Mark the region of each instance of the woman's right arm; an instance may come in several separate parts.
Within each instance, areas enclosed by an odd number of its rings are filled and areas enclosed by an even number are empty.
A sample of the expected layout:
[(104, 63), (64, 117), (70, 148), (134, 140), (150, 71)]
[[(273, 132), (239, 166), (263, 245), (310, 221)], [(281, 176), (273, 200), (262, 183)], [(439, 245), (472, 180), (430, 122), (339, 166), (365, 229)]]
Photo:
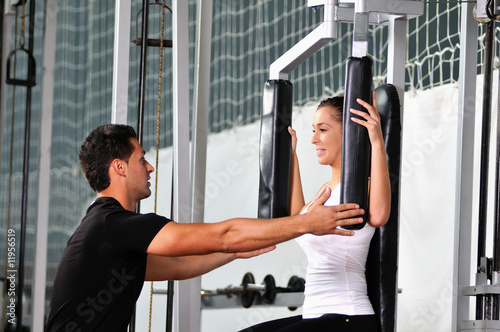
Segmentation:
[(288, 130), (291, 136), (291, 143), (292, 147), (291, 150), (290, 171), (289, 194), (289, 211), (290, 215), (296, 215), (301, 211), (305, 204), (299, 169), (298, 158), (296, 152), (297, 139), (295, 130), (288, 126)]

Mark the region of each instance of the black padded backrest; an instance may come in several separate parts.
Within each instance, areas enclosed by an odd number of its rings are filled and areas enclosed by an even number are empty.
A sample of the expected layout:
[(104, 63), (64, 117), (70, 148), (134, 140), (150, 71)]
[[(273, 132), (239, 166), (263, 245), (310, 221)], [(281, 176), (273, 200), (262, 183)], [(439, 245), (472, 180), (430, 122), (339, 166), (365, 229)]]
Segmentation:
[[(359, 98), (371, 104), (372, 80), (372, 60), (368, 57), (356, 58), (358, 57), (350, 57), (347, 62), (346, 77), (346, 85), (344, 99), (343, 131), (342, 136), (342, 158), (340, 188), (340, 203), (356, 203), (363, 209), (368, 212), (368, 179), (370, 174), (371, 147), (367, 130), (362, 126), (350, 120), (353, 117), (361, 118), (351, 113), (350, 109), (360, 110), (366, 113), (368, 111), (357, 102), (358, 97)], [(359, 229), (363, 228), (367, 220), (368, 213), (363, 214), (363, 224), (344, 226), (345, 229)]]
[(259, 200), (258, 215), (259, 218), (274, 218), (287, 216), (289, 213), (289, 184), (291, 144), (290, 135), (287, 127), (291, 125), (293, 94), (293, 87), (290, 81), (284, 80), (268, 80), (264, 86), (263, 97), (263, 109), (261, 123), (259, 160), (260, 166)]
[(401, 144), (401, 117), (400, 102), (397, 90), (393, 85), (385, 84), (375, 89), (376, 97), (386, 149), (391, 185), (391, 212), (387, 224), (377, 229), (371, 242), (366, 267), (366, 272), (369, 298), (379, 319), (381, 332), (395, 332), (397, 293), (397, 275), (399, 223), (399, 203)]

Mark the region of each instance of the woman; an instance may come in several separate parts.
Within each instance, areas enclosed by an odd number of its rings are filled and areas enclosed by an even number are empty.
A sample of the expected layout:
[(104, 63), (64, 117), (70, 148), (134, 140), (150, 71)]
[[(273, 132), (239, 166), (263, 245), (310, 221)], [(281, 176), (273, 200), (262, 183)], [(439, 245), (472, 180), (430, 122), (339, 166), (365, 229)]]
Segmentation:
[[(308, 257), (305, 294), (302, 315), (267, 322), (248, 328), (244, 331), (260, 332), (269, 331), (289, 332), (296, 331), (356, 331), (369, 332), (378, 330), (375, 315), (367, 294), (365, 275), (365, 265), (369, 247), (375, 228), (382, 226), (387, 222), (390, 211), (390, 183), (385, 149), (377, 106), (373, 92), (373, 106), (359, 99), (357, 100), (369, 113), (351, 109), (350, 112), (360, 118), (351, 117), (352, 121), (367, 128), (372, 149), (369, 188), (369, 202), (368, 221), (364, 228), (352, 232), (353, 236), (341, 236), (331, 235), (317, 236), (306, 234), (296, 239)], [(315, 199), (326, 190), (330, 190), (331, 194), (325, 205), (338, 205), (340, 200), (340, 185), (342, 142), (343, 97), (333, 97), (322, 101), (315, 112), (313, 120), (313, 134), (311, 142), (315, 146), (319, 164), (331, 166), (331, 180), (321, 187)], [(291, 175), (290, 186), (290, 214), (305, 213), (312, 202), (305, 205), (300, 176), (296, 148), (297, 141), (295, 131), (289, 128), (292, 140)]]

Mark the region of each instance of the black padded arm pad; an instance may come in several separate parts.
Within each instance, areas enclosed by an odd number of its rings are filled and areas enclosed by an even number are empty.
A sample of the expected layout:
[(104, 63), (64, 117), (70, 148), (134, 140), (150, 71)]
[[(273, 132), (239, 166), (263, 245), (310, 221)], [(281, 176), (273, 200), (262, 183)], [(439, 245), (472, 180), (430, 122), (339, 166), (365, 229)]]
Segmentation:
[(376, 98), (381, 121), (382, 130), (387, 154), (391, 186), (391, 212), (387, 223), (376, 230), (371, 242), (366, 267), (368, 294), (380, 323), (380, 332), (394, 332), (395, 328), (397, 288), (398, 235), (399, 217), (400, 160), (401, 148), (401, 126), (400, 103), (397, 90), (393, 85), (386, 84), (375, 89)]
[(371, 104), (372, 78), (372, 62), (370, 58), (366, 57), (358, 58), (354, 57), (350, 57), (347, 62), (346, 86), (344, 101), (343, 135), (342, 150), (341, 183), (340, 203), (356, 203), (366, 212), (363, 216), (363, 223), (349, 226), (344, 226), (345, 229), (359, 229), (363, 228), (367, 220), (368, 212), (368, 179), (370, 175), (371, 149), (368, 133), (366, 128), (350, 120), (351, 117), (358, 117), (350, 112), (350, 108), (367, 112), (368, 111), (355, 100), (359, 98)]
[(284, 80), (268, 80), (265, 85), (263, 95), (263, 109), (261, 121), (260, 144), (260, 174), (259, 197), (258, 218), (275, 218), (289, 215), (289, 189), (291, 142), (290, 135), (288, 132), (288, 128), (291, 124), (293, 97), (293, 87), (290, 81)]

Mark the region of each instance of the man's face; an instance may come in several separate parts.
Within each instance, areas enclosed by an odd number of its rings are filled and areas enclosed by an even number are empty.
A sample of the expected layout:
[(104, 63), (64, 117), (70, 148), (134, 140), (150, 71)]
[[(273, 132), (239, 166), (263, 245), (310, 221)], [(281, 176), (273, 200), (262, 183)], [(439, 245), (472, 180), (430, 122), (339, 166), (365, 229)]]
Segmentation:
[(151, 194), (149, 179), (150, 179), (150, 175), (154, 170), (153, 166), (146, 161), (145, 157), (145, 152), (136, 139), (130, 139), (134, 147), (134, 150), (130, 157), (128, 162), (126, 175), (127, 179), (127, 189), (130, 195), (136, 196), (137, 201), (149, 197)]

